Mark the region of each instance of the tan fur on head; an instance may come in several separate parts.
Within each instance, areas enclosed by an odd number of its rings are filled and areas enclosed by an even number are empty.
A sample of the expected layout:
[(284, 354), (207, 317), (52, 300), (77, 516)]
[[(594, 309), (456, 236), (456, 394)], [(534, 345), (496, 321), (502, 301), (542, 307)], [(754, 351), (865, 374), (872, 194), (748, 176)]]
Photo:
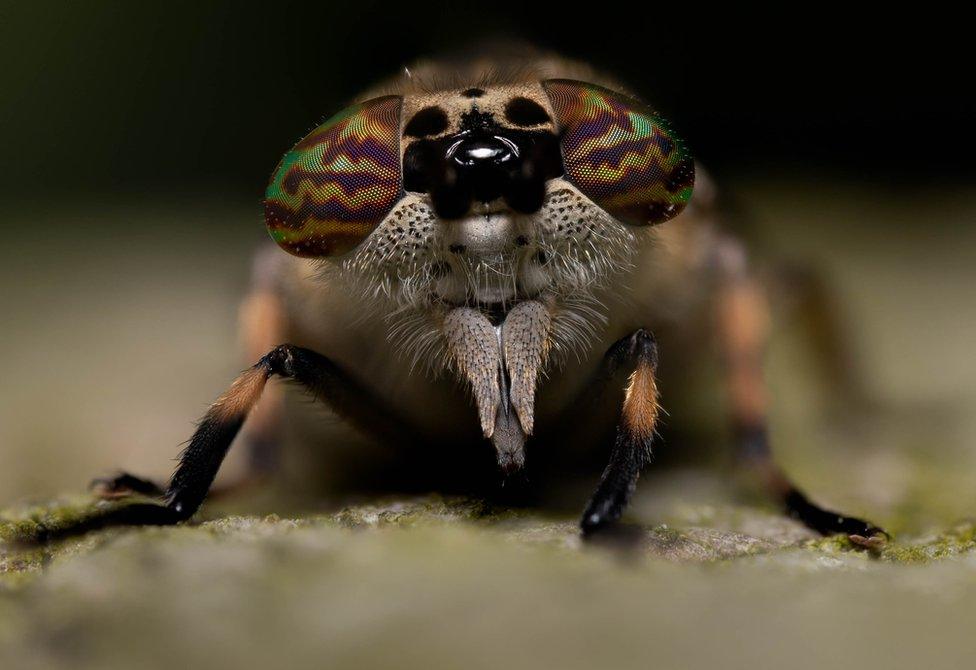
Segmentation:
[(356, 101), (389, 94), (425, 94), (476, 87), (483, 88), (500, 85), (521, 84), (553, 78), (561, 78), (585, 81), (630, 94), (629, 90), (618, 81), (582, 62), (565, 58), (555, 53), (543, 50), (524, 42), (509, 40), (469, 47), (464, 52), (436, 59), (423, 59), (412, 63), (395, 76), (364, 92)]
[[(466, 94), (471, 88), (456, 88), (428, 93), (407, 94), (403, 99), (401, 127), (405, 127), (414, 116), (422, 110), (435, 107), (445, 112), (448, 122), (446, 127), (440, 132), (426, 137), (436, 138), (454, 134), (461, 130), (463, 117), (474, 109), (481, 113), (490, 113), (500, 128), (521, 128), (506, 122), (505, 108), (512, 99), (525, 98), (532, 100), (544, 109), (549, 116), (549, 120), (532, 126), (532, 130), (542, 130), (555, 133), (556, 129), (553, 119), (555, 115), (550, 102), (539, 81), (533, 81), (505, 84), (485, 85), (485, 88), (475, 87), (480, 93), (475, 99)], [(405, 153), (407, 146), (415, 139), (404, 136), (401, 140), (401, 155)]]

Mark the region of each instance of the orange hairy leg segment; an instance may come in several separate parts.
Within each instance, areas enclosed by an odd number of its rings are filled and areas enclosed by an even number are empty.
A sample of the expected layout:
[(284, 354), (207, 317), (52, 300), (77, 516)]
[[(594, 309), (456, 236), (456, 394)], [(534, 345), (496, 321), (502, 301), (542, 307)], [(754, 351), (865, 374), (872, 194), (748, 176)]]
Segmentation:
[(648, 331), (641, 329), (613, 344), (605, 355), (602, 363), (599, 382), (606, 382), (622, 369), (630, 371), (623, 405), (610, 458), (594, 494), (582, 516), (581, 525), (584, 535), (590, 535), (610, 525), (618, 519), (632, 496), (640, 473), (651, 459), (651, 447), (658, 410), (655, 375), (657, 366), (657, 345), (653, 337)]

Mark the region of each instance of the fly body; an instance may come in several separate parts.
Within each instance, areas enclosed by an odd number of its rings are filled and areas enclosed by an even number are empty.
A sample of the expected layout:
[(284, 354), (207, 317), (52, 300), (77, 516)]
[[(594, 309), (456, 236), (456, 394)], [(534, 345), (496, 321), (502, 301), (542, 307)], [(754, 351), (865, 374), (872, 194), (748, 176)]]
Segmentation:
[[(763, 345), (764, 302), (737, 242), (717, 226), (713, 187), (673, 129), (651, 106), (583, 65), (542, 56), (421, 64), (367, 94), (311, 131), (286, 154), (273, 174), (265, 196), (265, 222), (278, 249), (261, 253), (242, 322), (255, 363), (211, 408), (187, 447), (165, 494), (167, 522), (189, 518), (203, 501), (226, 451), (249, 414), (249, 439), (265, 448), (276, 441), (281, 421), (274, 392), (255, 408), (270, 376), (295, 380), (361, 432), (393, 444), (407, 440), (453, 442), (453, 450), (493, 449), (499, 481), (523, 470), (533, 456), (532, 442), (548, 440), (571, 421), (586, 423), (591, 399), (617, 382), (616, 436), (602, 447), (609, 460), (580, 524), (587, 535), (618, 519), (650, 457), (658, 414), (657, 343), (651, 332), (665, 323), (678, 333), (690, 314), (708, 310), (726, 362), (732, 419), (741, 453), (764, 473), (770, 488), (790, 513), (821, 532), (843, 532), (870, 544), (883, 532), (868, 523), (817, 507), (771, 461), (765, 422), (765, 401), (759, 361)], [(101, 484), (107, 494), (123, 493), (136, 479), (127, 475)]]

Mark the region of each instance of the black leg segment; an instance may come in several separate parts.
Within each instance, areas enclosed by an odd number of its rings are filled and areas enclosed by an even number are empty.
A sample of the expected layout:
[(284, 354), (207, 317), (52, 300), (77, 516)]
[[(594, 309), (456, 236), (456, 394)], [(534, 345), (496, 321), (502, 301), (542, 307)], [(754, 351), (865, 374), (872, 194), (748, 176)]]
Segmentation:
[(813, 502), (797, 488), (776, 463), (772, 455), (766, 426), (761, 425), (741, 425), (736, 428), (736, 436), (738, 460), (744, 467), (761, 474), (766, 488), (781, 504), (785, 513), (821, 534), (826, 535), (841, 533), (848, 535), (853, 542), (866, 545), (870, 545), (888, 536), (885, 531), (869, 522), (821, 507)]
[(730, 410), (736, 441), (737, 460), (745, 467), (759, 474), (769, 492), (783, 507), (785, 512), (822, 534), (845, 533), (854, 542), (870, 546), (883, 541), (884, 531), (867, 522), (822, 508), (810, 501), (789, 479), (773, 458), (767, 428), (769, 397), (763, 374), (762, 362), (768, 336), (769, 310), (765, 294), (758, 282), (746, 270), (744, 264), (745, 253), (737, 243), (726, 240), (719, 256), (723, 281), (715, 297), (715, 317), (718, 340), (723, 358)]

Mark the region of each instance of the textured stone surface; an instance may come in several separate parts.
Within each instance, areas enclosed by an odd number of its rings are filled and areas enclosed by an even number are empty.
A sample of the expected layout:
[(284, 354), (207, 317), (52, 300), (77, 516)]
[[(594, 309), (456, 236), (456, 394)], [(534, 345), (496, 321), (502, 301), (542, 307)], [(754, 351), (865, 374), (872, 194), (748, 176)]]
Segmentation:
[(733, 504), (685, 508), (679, 515), (699, 522), (683, 527), (630, 525), (601, 542), (582, 544), (573, 520), (526, 510), (496, 509), (481, 501), (432, 497), (383, 501), (300, 518), (232, 516), (174, 528), (108, 529), (39, 546), (23, 542), (99, 512), (81, 497), (50, 506), (7, 511), (0, 526), (0, 668), (168, 667), (209, 663), (222, 667), (570, 667), (819, 667), (828, 662), (848, 667), (866, 663), (898, 667), (960, 667), (973, 649), (972, 627), (976, 620), (976, 529), (969, 523), (925, 537), (900, 539), (874, 555), (856, 549), (842, 538), (819, 539), (770, 511)]

